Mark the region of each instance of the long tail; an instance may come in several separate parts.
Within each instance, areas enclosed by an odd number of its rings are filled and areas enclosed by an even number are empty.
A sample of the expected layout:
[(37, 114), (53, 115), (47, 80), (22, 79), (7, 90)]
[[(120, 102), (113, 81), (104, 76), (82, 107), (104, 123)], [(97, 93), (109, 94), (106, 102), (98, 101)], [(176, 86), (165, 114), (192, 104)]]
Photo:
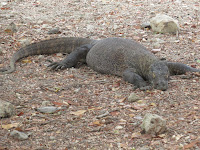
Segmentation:
[(85, 44), (93, 43), (91, 42), (95, 41), (87, 38), (69, 37), (62, 37), (64, 38), (60, 38), (54, 39), (46, 40), (36, 43), (31, 44), (24, 47), (20, 49), (14, 54), (10, 60), (10, 66), (8, 70), (2, 69), (0, 70), (0, 74), (6, 74), (14, 72), (16, 68), (15, 65), (16, 62), (22, 58), (33, 55), (52, 54), (61, 52), (62, 53), (68, 53), (72, 52), (75, 48)]
[(185, 74), (187, 72), (200, 72), (200, 69), (193, 68), (184, 64), (175, 62), (167, 62), (167, 65), (169, 69), (170, 73), (170, 75), (178, 75)]

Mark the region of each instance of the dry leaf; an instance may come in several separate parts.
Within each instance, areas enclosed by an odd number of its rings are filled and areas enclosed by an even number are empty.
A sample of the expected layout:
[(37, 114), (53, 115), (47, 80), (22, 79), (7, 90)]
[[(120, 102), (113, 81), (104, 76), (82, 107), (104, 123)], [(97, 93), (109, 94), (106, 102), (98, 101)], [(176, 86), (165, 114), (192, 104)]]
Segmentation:
[(68, 106), (71, 105), (67, 102), (63, 101), (63, 105), (64, 104)]
[(8, 129), (6, 130), (16, 127), (18, 127), (19, 123), (12, 123), (14, 124), (10, 124), (2, 125), (3, 130), (4, 129)]
[(167, 135), (165, 134), (162, 134), (158, 135), (158, 137), (163, 138)]
[(154, 103), (151, 103), (150, 106), (156, 106), (154, 107), (158, 106)]
[(141, 136), (141, 133), (140, 132), (136, 132), (132, 134), (131, 137), (132, 138), (136, 138)]
[(129, 118), (130, 116), (131, 118), (135, 116), (135, 114), (129, 114)]
[(66, 102), (64, 102), (62, 103), (53, 101), (52, 103), (55, 105), (59, 106), (68, 105), (66, 106), (70, 105)]
[(22, 132), (23, 131), (22, 128), (18, 127), (16, 127), (15, 130)]
[(143, 100), (138, 100), (137, 103), (140, 104), (144, 104), (146, 102)]
[(141, 110), (147, 107), (145, 104), (141, 104), (139, 105), (132, 105), (131, 108), (135, 110)]
[(93, 122), (89, 125), (94, 126), (102, 126), (103, 124), (98, 120), (97, 120)]
[(31, 63), (31, 60), (27, 59), (25, 59), (21, 61), (23, 62), (21, 63)]
[(4, 31), (7, 33), (12, 33), (12, 30), (10, 29), (5, 29)]
[(61, 130), (57, 130), (56, 133), (59, 134), (61, 133)]
[(117, 116), (119, 113), (119, 111), (114, 111), (109, 113), (113, 116)]
[(23, 114), (25, 113), (21, 112), (16, 116), (20, 116), (25, 115)]
[(74, 78), (76, 77), (72, 74), (67, 76), (69, 77), (67, 78)]
[(75, 112), (74, 112), (69, 113), (77, 116), (78, 116), (83, 114), (88, 110), (79, 110)]
[(198, 140), (196, 140), (184, 146), (184, 150), (187, 149), (189, 149), (193, 147), (198, 143), (200, 143), (200, 139)]
[(176, 134), (178, 135), (174, 135), (171, 137), (177, 141), (179, 140), (184, 136), (182, 135)]
[(99, 110), (103, 108), (101, 107), (91, 107), (90, 109), (90, 106), (88, 110), (90, 111), (91, 110)]
[(120, 120), (119, 124), (121, 125), (125, 125), (127, 122), (127, 120), (121, 119)]
[(9, 7), (2, 7), (1, 10), (9, 10), (11, 8)]

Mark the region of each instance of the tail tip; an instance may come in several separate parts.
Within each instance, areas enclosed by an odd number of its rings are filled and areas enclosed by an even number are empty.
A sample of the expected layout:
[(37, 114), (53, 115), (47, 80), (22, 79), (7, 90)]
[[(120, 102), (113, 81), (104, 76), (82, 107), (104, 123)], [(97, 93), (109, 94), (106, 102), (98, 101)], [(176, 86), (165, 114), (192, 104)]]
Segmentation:
[(6, 74), (7, 74), (11, 73), (15, 71), (15, 68), (9, 69), (8, 69), (2, 68), (4, 69), (0, 69), (0, 74), (3, 74), (1, 75)]

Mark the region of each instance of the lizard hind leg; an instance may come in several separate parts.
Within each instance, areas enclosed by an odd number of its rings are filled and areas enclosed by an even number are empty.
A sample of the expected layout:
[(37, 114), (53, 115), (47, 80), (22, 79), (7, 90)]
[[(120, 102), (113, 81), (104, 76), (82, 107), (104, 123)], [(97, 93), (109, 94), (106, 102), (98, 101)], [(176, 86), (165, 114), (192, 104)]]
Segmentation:
[(187, 72), (200, 72), (200, 70), (186, 65), (181, 63), (173, 62), (167, 62), (167, 65), (170, 72), (170, 75), (178, 75), (185, 74)]

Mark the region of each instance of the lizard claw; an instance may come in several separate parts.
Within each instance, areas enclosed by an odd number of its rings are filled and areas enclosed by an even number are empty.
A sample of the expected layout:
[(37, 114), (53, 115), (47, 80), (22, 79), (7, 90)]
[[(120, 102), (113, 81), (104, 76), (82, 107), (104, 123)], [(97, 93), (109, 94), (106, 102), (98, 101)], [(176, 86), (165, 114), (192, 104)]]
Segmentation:
[(152, 86), (143, 86), (137, 87), (139, 86), (133, 86), (133, 90), (140, 89), (142, 91), (151, 90), (152, 88)]
[(55, 71), (59, 70), (62, 70), (68, 67), (63, 63), (61, 62), (54, 62), (49, 65), (47, 66), (50, 67), (50, 70), (57, 70)]

